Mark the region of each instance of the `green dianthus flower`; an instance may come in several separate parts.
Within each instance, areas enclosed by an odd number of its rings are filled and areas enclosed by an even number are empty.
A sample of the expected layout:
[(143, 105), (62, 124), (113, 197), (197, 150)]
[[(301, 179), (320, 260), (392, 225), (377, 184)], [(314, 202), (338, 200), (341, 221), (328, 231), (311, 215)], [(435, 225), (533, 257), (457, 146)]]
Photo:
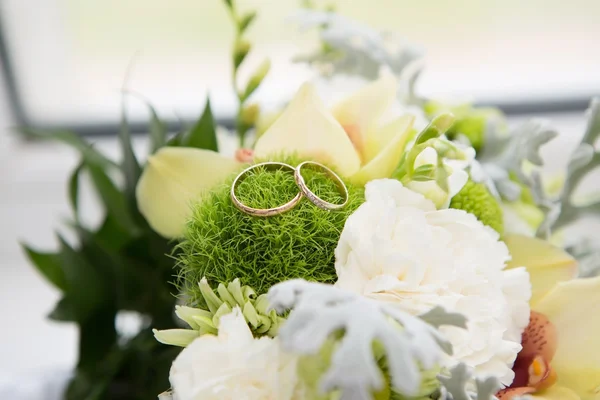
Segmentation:
[(477, 183), (469, 180), (460, 192), (453, 197), (450, 204), (451, 208), (464, 210), (474, 215), (484, 224), (489, 226), (502, 235), (503, 231), (503, 214), (502, 209), (499, 203), (489, 191), (483, 183)]
[[(241, 284), (251, 286), (258, 295), (265, 293), (274, 284), (287, 280), (297, 278), (333, 284), (337, 278), (334, 266), (334, 251), (347, 218), (364, 200), (364, 189), (347, 183), (349, 195), (348, 203), (342, 210), (329, 212), (318, 208), (304, 197), (294, 209), (283, 214), (265, 218), (248, 215), (237, 209), (230, 199), (231, 177), (229, 181), (208, 193), (194, 208), (192, 218), (188, 223), (181, 243), (178, 263), (180, 267), (179, 280), (179, 289), (192, 305), (205, 305), (198, 283), (204, 276), (213, 287), (239, 279)], [(294, 181), (293, 174), (287, 171), (268, 171), (263, 169), (248, 175), (237, 187), (236, 194), (245, 205), (257, 208), (269, 208), (281, 205), (291, 200), (299, 191)], [(302, 171), (309, 188), (322, 198), (333, 203), (341, 203), (342, 199), (335, 182), (324, 173), (307, 168)], [(301, 161), (295, 157), (283, 157), (279, 159), (295, 167)]]

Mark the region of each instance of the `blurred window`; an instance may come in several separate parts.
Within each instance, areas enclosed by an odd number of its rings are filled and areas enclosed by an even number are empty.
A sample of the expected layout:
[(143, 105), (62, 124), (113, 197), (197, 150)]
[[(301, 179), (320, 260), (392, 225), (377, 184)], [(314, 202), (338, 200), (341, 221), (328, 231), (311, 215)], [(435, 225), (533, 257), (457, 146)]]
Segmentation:
[[(0, 5), (3, 34), (16, 87), (26, 113), (33, 124), (44, 125), (117, 123), (120, 105), (120, 92), (129, 64), (131, 68), (127, 87), (146, 96), (166, 119), (189, 118), (198, 114), (208, 89), (217, 116), (226, 117), (232, 115), (235, 102), (231, 88), (230, 52), (233, 30), (222, 0), (3, 0)], [(600, 92), (600, 54), (598, 50), (600, 6), (599, 0), (464, 0), (442, 1), (386, 0), (338, 0), (339, 13), (374, 27), (396, 31), (427, 51), (428, 63), (421, 87), (427, 94), (450, 95), (470, 95), (483, 102), (526, 102), (538, 99), (586, 97)], [(297, 0), (237, 0), (243, 9), (257, 9), (260, 17), (248, 33), (255, 47), (247, 62), (246, 76), (265, 56), (273, 60), (272, 74), (257, 95), (261, 101), (274, 102), (284, 99), (303, 80), (311, 76), (305, 67), (291, 64), (290, 58), (316, 44), (316, 34), (299, 33), (288, 18), (301, 3)], [(131, 109), (135, 120), (146, 118), (142, 104)]]

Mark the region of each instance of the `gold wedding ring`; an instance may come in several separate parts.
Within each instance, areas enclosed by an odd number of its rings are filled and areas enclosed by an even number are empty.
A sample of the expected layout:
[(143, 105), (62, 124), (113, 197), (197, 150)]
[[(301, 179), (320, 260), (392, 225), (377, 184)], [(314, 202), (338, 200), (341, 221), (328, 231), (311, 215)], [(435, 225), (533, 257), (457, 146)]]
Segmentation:
[(234, 180), (231, 189), (230, 196), (235, 206), (240, 210), (250, 215), (261, 217), (267, 217), (281, 214), (294, 208), (302, 198), (302, 192), (300, 192), (290, 201), (280, 206), (267, 209), (259, 209), (247, 206), (240, 201), (235, 194), (235, 190), (248, 174), (248, 173), (257, 168), (263, 167), (268, 170), (287, 170), (293, 173), (297, 170), (292, 166), (284, 163), (276, 162), (263, 162), (251, 166), (242, 171)]
[[(338, 210), (344, 207), (348, 202), (349, 196), (347, 188), (345, 184), (337, 174), (329, 168), (319, 163), (311, 161), (304, 161), (295, 168), (294, 175), (295, 180), (303, 195), (315, 205), (320, 208), (327, 211)], [(319, 197), (309, 189), (302, 174), (302, 167), (312, 167), (312, 168), (324, 171), (329, 177), (333, 179), (344, 198), (344, 201), (340, 204), (336, 204), (326, 201)]]

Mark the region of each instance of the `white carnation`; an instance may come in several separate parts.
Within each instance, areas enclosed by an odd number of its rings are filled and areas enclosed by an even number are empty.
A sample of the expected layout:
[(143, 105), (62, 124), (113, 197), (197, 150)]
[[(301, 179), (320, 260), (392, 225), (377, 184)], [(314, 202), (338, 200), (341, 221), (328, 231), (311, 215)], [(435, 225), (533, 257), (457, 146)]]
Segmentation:
[(204, 335), (199, 337), (182, 351), (173, 363), (170, 373), (170, 381), (173, 388), (173, 400), (293, 400), (296, 387), (296, 358), (282, 352), (277, 339), (265, 337), (255, 340), (239, 309), (235, 308), (232, 313), (224, 316), (220, 320), (218, 336)]
[(451, 311), (462, 313), (468, 318), (468, 330), (449, 327), (441, 327), (454, 347), (454, 356), (448, 360), (448, 366), (461, 361), (474, 368), (477, 375), (493, 375), (509, 386), (514, 377), (511, 367), (521, 347), (520, 338), (529, 318), (530, 281), (525, 269), (503, 270), (510, 256), (507, 248), (496, 232), (465, 211), (452, 209), (438, 210), (430, 200), (404, 187), (396, 180), (384, 179), (370, 182), (366, 187), (366, 201), (348, 218), (336, 251), (336, 271), (339, 279), (336, 285), (378, 300), (395, 303), (402, 309), (416, 315), (427, 311), (435, 305), (440, 305)]

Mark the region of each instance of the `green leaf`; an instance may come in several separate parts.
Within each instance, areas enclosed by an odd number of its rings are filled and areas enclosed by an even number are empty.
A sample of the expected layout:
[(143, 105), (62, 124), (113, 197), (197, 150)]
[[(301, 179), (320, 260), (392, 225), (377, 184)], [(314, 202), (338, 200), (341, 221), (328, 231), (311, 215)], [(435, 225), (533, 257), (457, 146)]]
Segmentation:
[(75, 217), (75, 221), (79, 221), (78, 205), (79, 187), (79, 180), (80, 174), (84, 166), (84, 161), (82, 160), (75, 169), (72, 173), (68, 183), (68, 189), (69, 201)]
[(80, 136), (72, 132), (66, 131), (55, 131), (49, 132), (28, 128), (20, 129), (26, 136), (39, 139), (60, 141), (70, 146), (79, 151), (83, 158), (89, 163), (98, 165), (104, 168), (117, 167), (117, 165), (112, 161), (93, 148), (90, 144), (85, 142)]
[(168, 129), (165, 123), (161, 120), (153, 107), (149, 103), (148, 105), (151, 116), (150, 124), (149, 128), (150, 142), (150, 153), (152, 154), (165, 145), (167, 141), (166, 138), (168, 133)]
[(96, 269), (78, 252), (69, 245), (63, 238), (59, 236), (61, 249), (60, 254), (60, 261), (65, 278), (66, 284), (66, 296), (70, 298), (73, 308), (73, 312), (79, 322), (87, 319), (92, 312), (106, 300), (104, 288), (102, 284), (102, 278)]
[(181, 146), (182, 141), (184, 136), (186, 133), (186, 131), (181, 131), (174, 135), (167, 141), (166, 146), (175, 147)]
[(30, 260), (41, 274), (59, 289), (66, 292), (67, 282), (61, 264), (61, 260), (60, 253), (47, 253), (39, 252), (23, 244), (22, 246)]
[(183, 138), (181, 142), (181, 146), (188, 147), (192, 147), (209, 150), (218, 151), (218, 146), (216, 134), (216, 127), (212, 113), (209, 99), (208, 98), (202, 115), (195, 125), (192, 128)]
[(95, 165), (88, 164), (86, 166), (90, 174), (96, 190), (102, 201), (108, 213), (112, 214), (116, 220), (122, 227), (131, 232), (135, 232), (137, 228), (130, 214), (125, 196), (114, 184), (103, 169)]
[(422, 131), (418, 135), (415, 142), (415, 146), (423, 143), (428, 140), (436, 138), (442, 135), (451, 127), (454, 122), (454, 118), (453, 114), (449, 113), (444, 113), (439, 115), (432, 119), (429, 125)]
[(233, 4), (232, 0), (224, 0), (224, 2), (228, 8), (231, 8), (229, 9), (233, 8)]
[(135, 202), (135, 191), (138, 180), (141, 174), (141, 168), (134, 153), (131, 140), (131, 136), (124, 107), (122, 111), (121, 128), (118, 134), (123, 154), (123, 158), (121, 167), (125, 178), (125, 192), (129, 201)]
[(244, 33), (252, 22), (253, 22), (256, 16), (256, 12), (250, 12), (240, 18), (238, 24), (238, 29), (240, 34)]
[(63, 297), (55, 306), (55, 307), (48, 316), (51, 320), (66, 322), (77, 322), (77, 316), (74, 307), (71, 301), (67, 297)]
[(249, 52), (251, 48), (251, 44), (247, 41), (242, 39), (237, 39), (234, 45), (233, 57), (234, 69), (237, 70), (244, 60)]
[(449, 175), (443, 164), (442, 157), (438, 158), (438, 167), (435, 172), (435, 179), (438, 186), (447, 193), (449, 192), (448, 183), (448, 179)]
[(419, 167), (413, 171), (413, 175), (411, 177), (412, 180), (417, 181), (426, 181), (433, 180), (435, 177), (435, 166), (431, 164), (427, 164)]
[(259, 66), (253, 74), (249, 80), (241, 100), (243, 101), (249, 97), (260, 85), (269, 71), (271, 66), (271, 63), (269, 59), (265, 59)]
[(119, 252), (133, 237), (131, 234), (123, 229), (116, 220), (112, 214), (108, 214), (100, 228), (94, 234), (95, 239), (100, 245), (113, 252)]
[(97, 371), (99, 362), (105, 361), (107, 355), (115, 345), (117, 336), (115, 326), (116, 311), (109, 307), (103, 307), (94, 311), (89, 318), (80, 324), (79, 351), (79, 359), (77, 367), (80, 370), (87, 371), (94, 374)]

